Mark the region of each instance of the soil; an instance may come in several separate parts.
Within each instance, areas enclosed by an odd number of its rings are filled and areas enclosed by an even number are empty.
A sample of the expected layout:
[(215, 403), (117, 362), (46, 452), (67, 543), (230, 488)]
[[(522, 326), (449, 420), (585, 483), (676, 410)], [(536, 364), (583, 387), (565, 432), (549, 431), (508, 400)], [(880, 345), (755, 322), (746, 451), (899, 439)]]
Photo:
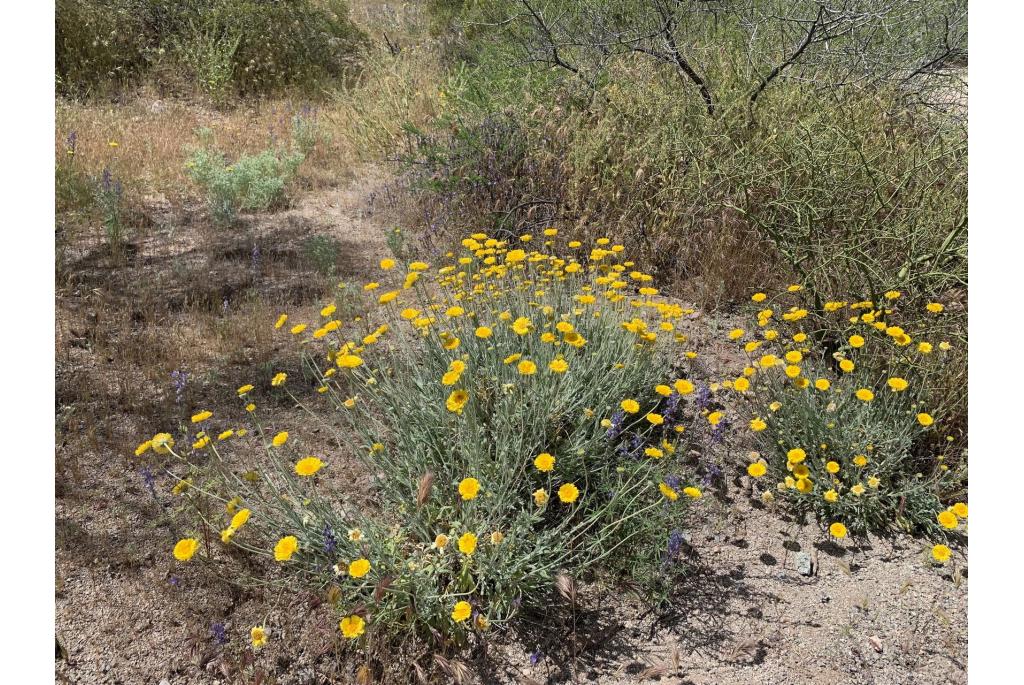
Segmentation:
[[(833, 543), (815, 526), (792, 521), (748, 497), (746, 479), (737, 479), (705, 494), (688, 534), (687, 575), (667, 608), (654, 609), (621, 589), (594, 582), (581, 585), (575, 604), (556, 602), (541, 616), (524, 616), (509, 629), (493, 631), (487, 651), (466, 662), (467, 682), (498, 683), (594, 682), (608, 685), (651, 682), (699, 685), (818, 683), (911, 684), (965, 683), (967, 679), (967, 562), (961, 551), (945, 568), (930, 564), (926, 542), (903, 536)], [(166, 551), (177, 537), (166, 477), (157, 476), (155, 497), (114, 437), (145, 433), (139, 413), (126, 407), (105, 419), (106, 432), (92, 442), (65, 440), (58, 449), (58, 462), (73, 457), (74, 468), (59, 472), (56, 508), (56, 682), (164, 685), (275, 682), (296, 685), (357, 682), (358, 660), (337, 649), (337, 619), (326, 604), (308, 594), (236, 589), (202, 566), (174, 564)], [(384, 235), (391, 228), (368, 201), (385, 191), (386, 176), (370, 169), (347, 187), (314, 191), (283, 212), (246, 219), (262, 244), (287, 253), (306, 235), (330, 235), (342, 248), (338, 277), (358, 280), (387, 250)], [(208, 246), (189, 244), (166, 216), (137, 251), (152, 258), (177, 259), (190, 254), (196, 265), (173, 287), (218, 289), (210, 298), (218, 302), (237, 267), (211, 271)], [(369, 682), (416, 682), (410, 653), (372, 664)], [(261, 297), (303, 281), (300, 265), (279, 254), (274, 272), (261, 279)], [(272, 639), (253, 664), (240, 663), (251, 625), (267, 625)], [(77, 350), (70, 363), (92, 369), (87, 346)], [(212, 633), (214, 624), (223, 624), (228, 643), (220, 646)], [(810, 576), (798, 571), (798, 562), (810, 560)], [(255, 286), (238, 283), (234, 292)]]

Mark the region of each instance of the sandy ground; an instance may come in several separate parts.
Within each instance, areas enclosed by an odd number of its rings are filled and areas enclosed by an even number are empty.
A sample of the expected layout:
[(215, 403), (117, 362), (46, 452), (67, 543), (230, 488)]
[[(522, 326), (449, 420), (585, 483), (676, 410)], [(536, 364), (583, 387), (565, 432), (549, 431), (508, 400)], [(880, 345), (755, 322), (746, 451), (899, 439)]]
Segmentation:
[[(688, 533), (690, 573), (668, 608), (656, 611), (619, 589), (593, 584), (582, 586), (577, 607), (554, 602), (546, 614), (525, 616), (511, 629), (494, 632), (486, 651), (465, 662), (472, 682), (497, 683), (586, 682), (616, 684), (652, 682), (703, 685), (814, 683), (931, 684), (967, 682), (967, 560), (958, 554), (951, 566), (939, 570), (928, 563), (925, 542), (904, 537), (835, 546), (815, 527), (795, 523), (749, 499), (740, 479), (702, 499)], [(336, 618), (317, 598), (302, 592), (282, 594), (236, 589), (201, 567), (173, 565), (165, 552), (177, 537), (167, 479), (157, 478), (155, 498), (123, 453), (100, 440), (93, 445), (64, 444), (57, 458), (76, 452), (74, 476), (59, 480), (56, 507), (56, 681), (69, 683), (200, 684), (276, 682), (300, 684), (356, 682), (357, 659), (336, 649)], [(390, 227), (368, 207), (373, 195), (387, 192), (382, 178), (370, 175), (354, 186), (312, 193), (285, 212), (255, 219), (257, 233), (272, 238), (310, 229), (330, 232), (345, 248), (342, 277), (354, 279), (386, 251), (383, 235)], [(413, 653), (373, 666), (373, 682), (416, 682), (411, 664)], [(259, 622), (271, 627), (272, 641), (253, 663), (241, 662), (249, 627)], [(801, 554), (813, 561), (811, 576), (796, 570)], [(219, 645), (212, 632), (214, 624), (223, 625), (228, 644)], [(143, 431), (125, 408), (126, 432)]]

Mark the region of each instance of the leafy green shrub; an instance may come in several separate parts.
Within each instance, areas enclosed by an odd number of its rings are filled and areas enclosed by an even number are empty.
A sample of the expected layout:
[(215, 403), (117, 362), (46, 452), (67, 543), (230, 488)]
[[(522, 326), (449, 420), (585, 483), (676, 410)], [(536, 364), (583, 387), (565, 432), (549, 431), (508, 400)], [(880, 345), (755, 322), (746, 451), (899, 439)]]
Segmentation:
[(208, 135), (204, 135), (207, 145), (196, 150), (185, 166), (191, 179), (204, 190), (211, 213), (217, 222), (226, 224), (235, 221), (240, 210), (265, 210), (282, 199), (286, 186), (306, 156), (297, 150), (282, 150), (268, 149), (256, 155), (242, 155), (232, 162), (222, 153), (211, 148)]
[[(160, 434), (139, 447), (178, 458), (168, 467), (201, 520), (174, 552), (183, 561), (195, 554), (204, 528), (220, 529), (223, 543), (269, 559), (279, 568), (260, 580), (324, 588), (343, 617), (340, 628), (345, 637), (410, 630), (457, 647), (482, 638), (489, 625), (511, 619), (522, 607), (544, 606), (556, 588), (572, 596), (572, 579), (588, 569), (608, 575), (625, 572), (636, 583), (656, 593), (678, 572), (686, 502), (702, 495), (682, 459), (689, 451), (683, 424), (692, 422), (698, 408), (687, 398), (694, 386), (684, 379), (673, 380), (667, 361), (674, 338), (669, 332), (685, 310), (661, 300), (643, 284), (650, 277), (622, 265), (620, 246), (564, 257), (522, 250), (476, 234), (440, 269), (415, 261), (397, 279), (389, 276), (395, 261), (383, 260), (381, 280), (363, 286), (377, 306), (343, 326), (333, 303), (322, 309), (320, 322), (295, 324), (283, 314), (275, 326), (300, 338), (318, 394), (304, 398), (298, 380), (279, 373), (271, 384), (319, 419), (319, 426), (360, 461), (373, 480), (369, 505), (356, 502), (340, 454), (312, 457), (301, 427), (290, 430), (258, 407), (260, 391), (247, 384), (237, 392), (253, 418), (247, 433), (204, 412), (192, 418), (198, 433), (180, 437), (192, 450), (174, 447), (172, 436)], [(204, 551), (213, 560), (230, 554), (228, 547)], [(227, 503), (232, 522), (222, 524), (219, 503)]]
[(171, 57), (178, 62), (187, 83), (196, 78), (201, 89), (219, 99), (225, 97), (231, 87), (241, 94), (274, 92), (292, 86), (314, 92), (341, 78), (356, 64), (356, 56), (365, 38), (349, 20), (347, 4), (341, 0), (289, 0), (278, 2), (254, 2), (250, 0), (186, 0), (170, 3), (157, 0), (59, 0), (56, 9), (56, 63), (58, 88), (65, 93), (84, 94), (111, 84), (122, 87), (149, 74), (153, 66)]
[(325, 276), (330, 277), (334, 275), (341, 246), (338, 240), (330, 236), (316, 235), (306, 239), (303, 244), (303, 248), (307, 257), (313, 264), (318, 272)]

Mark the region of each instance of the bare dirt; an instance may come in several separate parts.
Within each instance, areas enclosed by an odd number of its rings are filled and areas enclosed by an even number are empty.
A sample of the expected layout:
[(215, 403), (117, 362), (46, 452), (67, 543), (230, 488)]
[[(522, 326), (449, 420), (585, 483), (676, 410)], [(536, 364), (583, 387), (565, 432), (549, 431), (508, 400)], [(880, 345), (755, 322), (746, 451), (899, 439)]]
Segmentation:
[[(927, 561), (927, 543), (907, 537), (871, 538), (863, 543), (834, 544), (816, 527), (791, 521), (747, 497), (745, 480), (738, 479), (705, 496), (689, 529), (688, 575), (668, 607), (655, 610), (620, 589), (593, 583), (582, 586), (576, 605), (556, 601), (544, 615), (525, 616), (510, 629), (494, 632), (488, 649), (465, 662), (472, 682), (499, 683), (595, 682), (609, 685), (652, 682), (703, 685), (816, 683), (913, 684), (965, 683), (967, 678), (967, 560), (959, 553), (949, 566), (937, 569)], [(177, 537), (167, 477), (156, 475), (154, 496), (126, 450), (137, 435), (154, 432), (153, 411), (117, 404), (129, 396), (98, 385), (86, 399), (109, 409), (91, 428), (69, 417), (58, 450), (58, 497), (56, 503), (56, 681), (71, 683), (205, 684), (255, 682), (254, 673), (263, 670), (281, 684), (354, 683), (360, 661), (338, 649), (337, 619), (326, 604), (308, 593), (238, 590), (201, 567), (174, 565), (166, 551)], [(197, 372), (189, 397), (202, 397), (223, 382), (229, 385), (282, 352), (246, 329), (276, 311), (245, 309), (243, 296), (312, 309), (319, 293), (300, 290), (314, 276), (299, 256), (299, 244), (310, 235), (330, 235), (340, 246), (336, 278), (358, 280), (386, 251), (385, 232), (392, 229), (369, 201), (387, 190), (387, 177), (371, 168), (350, 186), (311, 192), (285, 211), (247, 219), (247, 229), (263, 253), (258, 279), (251, 276), (251, 247), (230, 252), (229, 241), (176, 224), (176, 216), (158, 217), (147, 238), (135, 246), (136, 278), (161, 279), (161, 302), (173, 301), (179, 291), (183, 305), (207, 298), (211, 316), (239, 327), (222, 343), (242, 348), (220, 377)], [(103, 374), (106, 350), (133, 342), (128, 336), (93, 345), (89, 298), (92, 253), (86, 249), (73, 257), (80, 276), (58, 304), (58, 332), (68, 350), (58, 361), (67, 383)], [(389, 664), (373, 663), (373, 681), (416, 682), (410, 659), (396, 654)], [(164, 377), (151, 391), (167, 422), (187, 415)], [(254, 663), (240, 662), (251, 625), (268, 625), (272, 639)], [(196, 321), (172, 316), (138, 325), (164, 330)], [(129, 292), (101, 292), (109, 300), (140, 306)], [(213, 625), (223, 625), (228, 644), (217, 644)], [(175, 278), (165, 265), (175, 261), (185, 265)], [(810, 575), (798, 571), (799, 561), (811, 561)]]

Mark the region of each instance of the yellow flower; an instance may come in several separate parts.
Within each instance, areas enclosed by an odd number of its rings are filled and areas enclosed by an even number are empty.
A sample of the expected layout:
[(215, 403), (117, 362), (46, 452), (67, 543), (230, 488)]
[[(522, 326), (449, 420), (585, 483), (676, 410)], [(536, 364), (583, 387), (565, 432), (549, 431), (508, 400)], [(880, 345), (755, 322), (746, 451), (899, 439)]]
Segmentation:
[(519, 317), (514, 322), (512, 326), (514, 331), (519, 335), (522, 336), (527, 334), (531, 328), (532, 324), (528, 318), (524, 317)]
[(205, 448), (210, 442), (210, 437), (202, 433), (198, 440), (193, 443), (193, 449), (199, 450)]
[(281, 314), (278, 318), (274, 325), (274, 329), (279, 329), (283, 327), (283, 325), (287, 322), (288, 318), (288, 314)]
[(317, 473), (323, 465), (323, 462), (318, 458), (314, 456), (310, 456), (301, 460), (296, 463), (294, 469), (297, 475), (302, 476), (311, 476)]
[(390, 270), (396, 266), (395, 260), (389, 258), (385, 258), (380, 261), (379, 265), (382, 270)]
[(844, 372), (848, 373), (852, 372), (855, 368), (855, 364), (850, 360), (846, 359), (842, 359), (839, 363), (840, 369)]
[(962, 519), (966, 519), (968, 516), (968, 507), (965, 503), (959, 502), (961, 503), (955, 503), (950, 509), (958, 518)]
[(751, 298), (753, 302), (759, 303), (763, 301), (767, 298), (766, 294), (762, 292), (756, 292)]
[(830, 382), (826, 379), (817, 379), (814, 384), (815, 388), (820, 391), (825, 391), (829, 390), (830, 386)]
[(938, 523), (947, 529), (955, 529), (959, 525), (959, 521), (955, 513), (947, 509), (946, 511), (940, 512), (937, 516)]
[(349, 575), (355, 578), (361, 578), (367, 575), (371, 568), (370, 562), (364, 558), (360, 558), (350, 562), (348, 569)]
[(664, 384), (655, 386), (655, 392), (660, 395), (667, 397), (671, 395), (673, 389), (669, 386)]
[(799, 351), (793, 350), (788, 352), (784, 356), (785, 360), (791, 364), (796, 364), (800, 362), (803, 358), (802, 354)]
[(731, 340), (736, 340), (740, 338), (744, 335), (744, 330), (739, 328), (735, 328), (729, 332), (728, 337)]
[(547, 503), (549, 497), (545, 489), (541, 488), (534, 491), (532, 495), (535, 503), (538, 506), (542, 506)]
[(710, 413), (707, 418), (708, 422), (713, 426), (717, 426), (721, 421), (724, 416), (722, 412), (718, 411)]
[(363, 364), (363, 360), (359, 356), (351, 354), (342, 354), (337, 356), (335, 362), (338, 367), (343, 368), (355, 368), (360, 366)]
[(556, 462), (556, 458), (550, 454), (545, 452), (538, 455), (533, 462), (535, 467), (542, 472), (549, 472), (553, 470)]
[(136, 448), (134, 452), (135, 456), (140, 456), (149, 450), (152, 446), (152, 441), (151, 439), (142, 443)]
[(932, 547), (931, 554), (932, 558), (936, 561), (943, 564), (947, 563), (951, 557), (951, 549), (947, 546), (943, 544), (937, 544)]
[(797, 464), (803, 462), (806, 458), (806, 453), (803, 449), (799, 448), (792, 448), (787, 453), (787, 458), (789, 462), (793, 464)]
[(828, 473), (833, 474), (838, 473), (841, 467), (839, 463), (834, 461), (829, 461), (826, 465), (826, 469)]
[(932, 425), (934, 421), (933, 417), (929, 414), (925, 412), (917, 413), (917, 420), (921, 426), (927, 427)]
[(246, 405), (245, 410), (250, 413), (255, 411), (256, 407), (255, 403), (250, 403)]
[(522, 375), (532, 375), (536, 373), (537, 368), (535, 363), (529, 360), (523, 360), (518, 363), (517, 368), (518, 372)]
[(199, 423), (204, 421), (208, 419), (213, 416), (212, 411), (203, 411), (196, 414), (191, 417), (192, 423)]
[(905, 379), (898, 377), (892, 377), (887, 380), (887, 384), (893, 392), (899, 392), (904, 390), (908, 387), (908, 383)]
[(647, 447), (645, 450), (645, 455), (654, 458), (660, 458), (664, 456), (664, 451), (656, 447)]
[(549, 367), (550, 370), (555, 373), (564, 373), (568, 370), (569, 366), (567, 362), (563, 359), (559, 358), (550, 362)]
[(747, 470), (748, 475), (754, 478), (759, 478), (765, 475), (767, 471), (765, 464), (759, 461), (748, 465)]
[(505, 256), (506, 262), (512, 263), (523, 262), (526, 258), (526, 254), (524, 250), (519, 249), (515, 249), (509, 251)]
[(675, 381), (674, 386), (677, 393), (681, 395), (686, 395), (692, 393), (695, 389), (693, 384), (687, 380), (681, 379)]
[(458, 601), (455, 605), (452, 611), (451, 616), (453, 620), (458, 623), (467, 620), (472, 614), (472, 607), (470, 603), (466, 601)]
[(283, 372), (279, 372), (272, 378), (271, 385), (277, 387), (283, 385), (287, 379), (287, 374)]
[(868, 458), (864, 455), (856, 455), (853, 459), (854, 464), (859, 467), (864, 467), (868, 462)]
[(671, 487), (663, 482), (659, 484), (659, 490), (665, 497), (671, 501), (677, 500), (679, 496), (677, 492)]
[(634, 414), (639, 411), (639, 403), (634, 400), (630, 399), (625, 399), (620, 404), (620, 406), (625, 413)]
[(849, 489), (851, 493), (856, 496), (860, 496), (864, 494), (865, 488), (863, 484), (857, 483)]
[(829, 532), (834, 538), (841, 539), (847, 537), (847, 530), (844, 524), (837, 522), (831, 524), (829, 528)]
[(833, 503), (838, 500), (838, 493), (834, 489), (830, 489), (823, 494), (823, 498), (828, 502)]
[(572, 503), (576, 501), (579, 495), (579, 490), (573, 483), (566, 483), (561, 486), (557, 493), (560, 501), (564, 503)]
[(475, 551), (477, 544), (477, 536), (470, 532), (466, 532), (459, 538), (458, 543), (459, 550), (464, 554), (468, 556), (472, 555)]
[(324, 307), (320, 311), (320, 315), (323, 317), (328, 317), (332, 315), (337, 309), (336, 305), (332, 303)]
[(442, 550), (448, 545), (449, 539), (447, 535), (443, 534), (438, 534), (435, 539), (431, 546), (434, 549)]
[(458, 486), (458, 490), (463, 500), (471, 500), (476, 498), (481, 488), (479, 481), (473, 477), (468, 477), (461, 480)]
[(792, 379), (796, 378), (800, 375), (801, 371), (800, 367), (795, 365), (787, 365), (784, 370), (786, 376)]
[(852, 335), (849, 339), (849, 343), (851, 347), (856, 348), (860, 348), (865, 344), (865, 340), (862, 336), (858, 335)]
[(345, 638), (354, 639), (359, 637), (365, 633), (365, 622), (363, 618), (358, 615), (351, 615), (343, 618), (339, 624), (339, 628)]
[(871, 402), (874, 398), (874, 393), (870, 390), (866, 388), (861, 388), (856, 391), (855, 396), (860, 400), (866, 402)]
[(250, 630), (251, 643), (254, 649), (258, 649), (266, 645), (268, 638), (267, 630), (261, 626), (255, 626)]
[(178, 541), (173, 550), (174, 557), (180, 561), (186, 561), (190, 560), (197, 550), (200, 542), (194, 538), (186, 538)]
[(381, 304), (385, 304), (389, 303), (393, 301), (398, 297), (400, 291), (390, 291), (379, 296), (378, 301)]
[(293, 335), (297, 335), (301, 333), (307, 329), (307, 324), (299, 324), (292, 327), (290, 331)]
[(463, 409), (469, 398), (469, 393), (464, 390), (456, 390), (450, 394), (446, 401), (446, 408), (450, 411), (461, 415)]
[(479, 326), (475, 331), (475, 335), (477, 338), (484, 339), (490, 338), (492, 335), (492, 329), (486, 326)]
[(280, 562), (288, 561), (298, 549), (298, 539), (294, 536), (287, 536), (280, 539), (276, 544), (274, 550), (275, 559)]
[(272, 441), (273, 447), (279, 447), (285, 444), (288, 439), (289, 435), (287, 431), (283, 431), (278, 433), (273, 437)]
[(690, 486), (683, 489), (683, 493), (689, 497), (695, 499), (702, 497), (702, 492), (698, 487)]
[(230, 525), (231, 528), (237, 529), (241, 528), (249, 519), (252, 512), (248, 509), (241, 509), (233, 516)]
[(944, 310), (944, 306), (939, 303), (928, 303), (926, 306), (927, 311), (934, 313), (939, 313)]
[(646, 415), (646, 420), (651, 424), (656, 426), (664, 424), (664, 417), (659, 414), (651, 412)]

